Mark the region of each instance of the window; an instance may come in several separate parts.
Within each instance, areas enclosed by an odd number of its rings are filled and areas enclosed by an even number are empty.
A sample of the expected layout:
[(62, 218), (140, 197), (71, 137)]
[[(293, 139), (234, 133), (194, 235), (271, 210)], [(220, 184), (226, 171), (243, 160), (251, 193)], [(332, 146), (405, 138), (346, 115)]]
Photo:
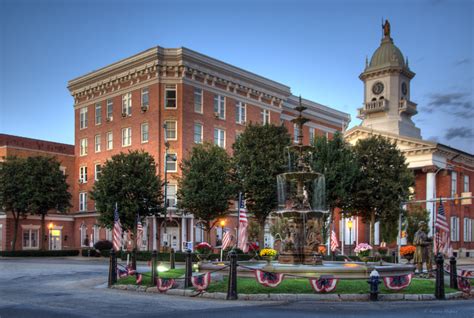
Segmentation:
[(95, 107), (95, 123), (96, 125), (100, 125), (102, 121), (102, 111), (101, 113), (102, 108), (100, 103), (97, 103)]
[(454, 197), (457, 193), (457, 172), (452, 171), (454, 172), (451, 173), (451, 197)]
[(101, 138), (100, 133), (99, 135), (95, 135), (95, 152), (100, 152), (101, 150)]
[(270, 124), (270, 111), (266, 109), (265, 109), (261, 111), (262, 119), (262, 123), (263, 125), (268, 124)]
[(109, 150), (113, 149), (113, 133), (111, 132), (107, 132), (106, 136), (107, 140), (107, 150)]
[(87, 138), (84, 138), (80, 140), (80, 156), (83, 156), (87, 155), (88, 151), (88, 143)]
[(66, 175), (66, 172), (67, 168), (63, 166), (60, 166), (59, 169), (61, 171), (63, 175)]
[(198, 113), (203, 113), (203, 94), (202, 89), (196, 88), (194, 90), (194, 111)]
[(241, 102), (238, 102), (237, 101), (235, 110), (236, 114), (236, 123), (241, 124), (245, 124), (246, 120), (246, 106), (245, 104)]
[(451, 224), (451, 232), (450, 230), (451, 236), (451, 241), (456, 242), (454, 241), (459, 241), (459, 217), (453, 216), (450, 218)]
[(203, 125), (199, 123), (195, 123), (194, 126), (194, 142), (197, 144), (199, 144), (203, 142)]
[(177, 140), (177, 122), (174, 120), (166, 120), (165, 123), (165, 138), (168, 140)]
[(312, 145), (315, 139), (315, 129), (311, 127), (309, 129), (309, 136), (310, 142)]
[(225, 119), (225, 97), (220, 95), (215, 95), (214, 98), (214, 110), (215, 116), (219, 118), (220, 119)]
[(39, 244), (38, 240), (39, 236), (39, 229), (35, 229), (29, 228), (31, 229), (25, 229), (24, 227), (23, 232), (23, 249), (37, 249), (39, 248)]
[(3, 251), (3, 226), (4, 225), (0, 224), (0, 251)]
[(141, 142), (144, 143), (148, 142), (149, 140), (149, 127), (148, 123), (142, 123), (141, 126)]
[(464, 217), (464, 228), (463, 226), (464, 233), (464, 238), (463, 236), (464, 242), (472, 242), (472, 220), (469, 218)]
[(80, 109), (80, 129), (82, 129), (87, 128), (88, 124), (87, 114), (88, 112), (88, 108), (86, 107), (84, 107)]
[(195, 226), (195, 240), (196, 244), (204, 241), (204, 237), (205, 229), (204, 225), (201, 223), (197, 223)]
[(166, 85), (165, 88), (165, 108), (177, 109), (177, 98), (176, 85)]
[(168, 184), (167, 187), (167, 193), (166, 197), (167, 201), (167, 207), (176, 207), (177, 201), (177, 184)]
[(214, 144), (215, 144), (223, 148), (225, 148), (225, 130), (217, 128), (215, 128), (214, 131)]
[(131, 127), (127, 127), (122, 129), (122, 145), (123, 147), (130, 146), (131, 144)]
[(83, 223), (80, 227), (80, 241), (81, 247), (88, 247), (86, 243), (87, 239), (87, 226), (84, 224)]
[(80, 192), (79, 195), (79, 211), (86, 211), (87, 209), (87, 192)]
[(166, 168), (167, 172), (177, 172), (177, 155), (174, 153), (168, 153), (165, 159)]
[(132, 100), (132, 95), (130, 92), (125, 94), (122, 97), (122, 117), (131, 116)]
[(105, 233), (106, 237), (106, 241), (107, 240), (112, 242), (113, 239), (112, 234), (113, 233), (111, 229), (106, 228)]
[(97, 181), (98, 181), (100, 177), (101, 173), (101, 164), (95, 164), (94, 178), (96, 182)]
[(142, 110), (148, 109), (149, 105), (149, 92), (148, 88), (143, 88), (141, 92), (141, 104)]
[(92, 243), (94, 244), (99, 241), (100, 232), (100, 228), (99, 225), (95, 224), (94, 226), (93, 224), (93, 241)]
[(300, 134), (298, 125), (296, 124), (294, 124), (294, 142), (297, 143), (298, 143), (298, 135)]
[(469, 185), (470, 180), (469, 179), (469, 175), (464, 175), (463, 180), (464, 181), (463, 192), (470, 192), (469, 189), (470, 188)]
[(87, 183), (87, 166), (82, 166), (80, 167), (79, 176), (79, 182), (82, 183)]
[(107, 110), (106, 108), (107, 114), (107, 121), (112, 121), (113, 119), (113, 100), (111, 99), (107, 99)]

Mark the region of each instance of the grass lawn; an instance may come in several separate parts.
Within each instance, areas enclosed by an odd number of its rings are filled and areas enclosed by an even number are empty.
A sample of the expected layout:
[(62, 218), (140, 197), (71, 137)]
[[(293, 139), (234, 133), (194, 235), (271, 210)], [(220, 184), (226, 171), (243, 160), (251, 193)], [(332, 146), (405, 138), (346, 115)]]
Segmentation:
[[(294, 294), (311, 294), (315, 293), (311, 287), (308, 279), (284, 279), (282, 283), (276, 288), (271, 288), (260, 285), (255, 278), (238, 278), (237, 287), (238, 293), (251, 294), (275, 294), (279, 293)], [(434, 294), (435, 284), (435, 280), (425, 279), (420, 279), (414, 278), (411, 283), (410, 286), (399, 292), (389, 290), (384, 286), (383, 281), (380, 285), (380, 292), (384, 294), (396, 293), (413, 294)], [(369, 291), (369, 286), (366, 280), (339, 280), (336, 289), (333, 293), (338, 294), (367, 294)], [(210, 292), (227, 292), (227, 277), (223, 281), (217, 282), (212, 282), (207, 291)], [(165, 278), (178, 278), (184, 276), (185, 269), (172, 269), (165, 272), (160, 272), (159, 276)], [(136, 280), (135, 276), (129, 276), (118, 280), (117, 284), (135, 284)], [(151, 281), (151, 272), (146, 272), (143, 277), (142, 286), (152, 286)], [(445, 286), (445, 293), (455, 292), (456, 290)]]

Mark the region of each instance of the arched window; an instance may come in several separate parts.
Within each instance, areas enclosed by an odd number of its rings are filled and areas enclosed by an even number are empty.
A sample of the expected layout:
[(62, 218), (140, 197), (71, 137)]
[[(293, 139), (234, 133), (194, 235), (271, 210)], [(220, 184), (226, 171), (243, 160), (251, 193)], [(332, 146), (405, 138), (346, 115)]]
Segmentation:
[(80, 243), (81, 247), (88, 247), (87, 232), (87, 227), (83, 222), (80, 227)]
[(195, 242), (196, 244), (204, 241), (204, 225), (200, 222), (195, 225)]
[(96, 223), (93, 227), (93, 241), (92, 243), (94, 244), (100, 240), (100, 226), (97, 224)]
[(384, 98), (384, 96), (380, 96), (379, 100), (383, 100)]

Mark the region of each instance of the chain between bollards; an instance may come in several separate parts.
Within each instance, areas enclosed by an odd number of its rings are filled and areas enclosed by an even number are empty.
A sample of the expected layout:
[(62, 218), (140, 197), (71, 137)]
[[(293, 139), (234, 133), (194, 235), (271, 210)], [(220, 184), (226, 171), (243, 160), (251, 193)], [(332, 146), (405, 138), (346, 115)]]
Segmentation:
[(151, 280), (153, 285), (155, 285), (157, 280), (156, 281), (157, 275), (157, 251), (155, 250), (154, 249), (152, 253), (151, 266)]
[(185, 278), (184, 287), (187, 288), (191, 287), (192, 285), (191, 279), (192, 275), (192, 257), (191, 250), (187, 250), (186, 252), (185, 259)]
[(226, 300), (236, 300), (238, 299), (237, 286), (237, 255), (234, 250), (229, 253), (230, 261), (229, 273), (228, 282), (228, 288)]
[(109, 268), (108, 287), (110, 287), (116, 283), (117, 281), (117, 264), (116, 253), (114, 249), (112, 248), (110, 252)]
[(436, 299), (443, 300), (445, 299), (444, 277), (444, 267), (443, 269), (444, 262), (444, 258), (442, 254), (438, 253), (436, 257), (436, 276), (435, 295)]
[(170, 251), (170, 261), (169, 259), (170, 265), (170, 269), (175, 269), (175, 252), (174, 248), (171, 248)]
[(453, 255), (450, 259), (450, 288), (457, 289), (458, 289), (457, 271), (457, 267), (456, 263), (457, 263), (456, 259)]

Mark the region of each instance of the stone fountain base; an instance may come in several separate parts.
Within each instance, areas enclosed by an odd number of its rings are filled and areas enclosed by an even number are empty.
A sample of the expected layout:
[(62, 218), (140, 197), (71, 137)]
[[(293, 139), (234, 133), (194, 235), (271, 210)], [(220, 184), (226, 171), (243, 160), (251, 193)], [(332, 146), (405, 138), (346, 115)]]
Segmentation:
[(278, 258), (278, 262), (282, 264), (294, 264), (315, 265), (322, 265), (322, 256), (317, 254), (311, 253), (305, 253), (285, 252), (281, 252)]

